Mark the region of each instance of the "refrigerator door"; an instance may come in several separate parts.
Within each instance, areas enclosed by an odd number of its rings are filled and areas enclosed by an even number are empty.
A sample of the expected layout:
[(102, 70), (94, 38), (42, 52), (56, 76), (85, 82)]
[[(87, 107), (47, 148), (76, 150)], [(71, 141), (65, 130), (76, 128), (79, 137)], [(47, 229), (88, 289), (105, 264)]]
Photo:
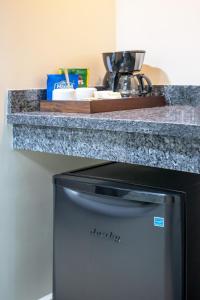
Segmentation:
[(182, 198), (176, 195), (130, 187), (118, 187), (117, 184), (100, 182), (99, 184), (92, 182), (83, 183), (70, 181), (63, 185), (55, 185), (54, 245), (54, 300), (80, 300), (84, 299), (93, 300), (183, 300), (183, 281), (182, 277), (183, 271), (182, 263), (184, 255), (182, 246), (183, 240), (182, 221)]

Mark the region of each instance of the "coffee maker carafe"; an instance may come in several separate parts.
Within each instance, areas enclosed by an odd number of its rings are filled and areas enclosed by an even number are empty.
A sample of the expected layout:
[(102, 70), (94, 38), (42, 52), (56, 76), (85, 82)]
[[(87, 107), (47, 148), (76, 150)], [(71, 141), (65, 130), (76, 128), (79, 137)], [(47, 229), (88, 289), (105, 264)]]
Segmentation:
[(145, 51), (137, 50), (133, 51), (123, 51), (117, 52), (103, 53), (104, 64), (106, 68), (107, 72), (105, 76), (103, 86), (108, 90), (116, 91), (120, 92), (123, 97), (138, 96), (143, 96), (151, 93), (152, 89), (152, 85), (150, 79), (145, 75), (140, 73), (144, 60), (145, 55)]

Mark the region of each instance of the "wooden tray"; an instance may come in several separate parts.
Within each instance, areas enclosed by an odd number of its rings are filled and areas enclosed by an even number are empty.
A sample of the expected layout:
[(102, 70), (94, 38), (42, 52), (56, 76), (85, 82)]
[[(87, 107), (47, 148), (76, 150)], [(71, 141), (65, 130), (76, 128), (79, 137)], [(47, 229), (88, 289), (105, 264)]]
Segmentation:
[(144, 108), (148, 108), (166, 106), (165, 98), (162, 96), (147, 96), (145, 97), (138, 97), (130, 98), (102, 100), (86, 100), (82, 101), (78, 100), (58, 101), (53, 101), (49, 102), (45, 100), (40, 102), (40, 111), (45, 112), (50, 112), (73, 113), (85, 113), (90, 114), (94, 113), (107, 112), (137, 109)]

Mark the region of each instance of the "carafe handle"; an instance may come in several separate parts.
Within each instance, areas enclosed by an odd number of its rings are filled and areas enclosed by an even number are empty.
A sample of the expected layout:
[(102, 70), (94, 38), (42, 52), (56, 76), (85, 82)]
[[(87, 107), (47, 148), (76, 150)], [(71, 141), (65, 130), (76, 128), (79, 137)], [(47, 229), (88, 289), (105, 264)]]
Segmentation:
[[(136, 75), (137, 77), (139, 82), (139, 86), (140, 96), (145, 95), (146, 95), (152, 92), (152, 84), (150, 80), (146, 75), (142, 74), (138, 74)], [(145, 84), (145, 80), (147, 84), (146, 86)]]

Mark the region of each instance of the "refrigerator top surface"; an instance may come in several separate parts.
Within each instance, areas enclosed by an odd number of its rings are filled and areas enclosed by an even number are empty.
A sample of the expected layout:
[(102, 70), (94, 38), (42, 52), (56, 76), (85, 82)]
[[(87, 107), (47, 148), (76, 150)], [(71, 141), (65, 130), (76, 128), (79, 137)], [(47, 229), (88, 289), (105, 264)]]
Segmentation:
[[(63, 176), (68, 175), (86, 178), (96, 178), (104, 180), (120, 181), (121, 182), (137, 185), (140, 185), (148, 187), (165, 189), (169, 190), (180, 191), (186, 192), (194, 186), (199, 185), (200, 181), (200, 175), (182, 172), (154, 168), (132, 165), (133, 164), (117, 163), (109, 163), (78, 170), (72, 171), (61, 175)], [(55, 178), (59, 178), (60, 175), (56, 175)]]

